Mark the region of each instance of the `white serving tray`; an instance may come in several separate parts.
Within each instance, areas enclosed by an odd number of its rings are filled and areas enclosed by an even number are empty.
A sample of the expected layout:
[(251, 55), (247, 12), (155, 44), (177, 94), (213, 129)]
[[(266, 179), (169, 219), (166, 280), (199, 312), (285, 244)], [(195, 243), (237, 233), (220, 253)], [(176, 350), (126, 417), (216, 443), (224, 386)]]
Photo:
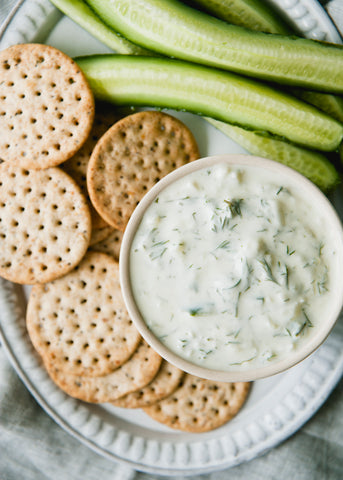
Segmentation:
[[(42, 367), (39, 359), (28, 338), (25, 325), (26, 289), (0, 279), (0, 338), (3, 346), (16, 371), (38, 402), (59, 425), (90, 448), (111, 460), (121, 462), (141, 471), (165, 475), (192, 475), (213, 472), (234, 466), (263, 454), (290, 436), (305, 423), (324, 402), (343, 374), (343, 317), (338, 321), (336, 327), (324, 344), (309, 358), (287, 372), (271, 378), (255, 382), (245, 406), (233, 420), (217, 430), (202, 434), (188, 434), (172, 430), (153, 421), (140, 410), (124, 410), (105, 404), (93, 405), (76, 400), (66, 395), (54, 385)], [(110, 52), (107, 48), (57, 11), (48, 0), (25, 0), (17, 10), (0, 39), (0, 50), (13, 44), (29, 42), (44, 42), (61, 49), (71, 56), (83, 54)], [(340, 38), (332, 23), (318, 2), (310, 0), (269, 0), (307, 36), (339, 43)], [(247, 153), (245, 150), (195, 115), (179, 112), (169, 111), (187, 124), (197, 139), (202, 156), (226, 153)], [(342, 217), (343, 189), (338, 189), (333, 198), (333, 202)]]

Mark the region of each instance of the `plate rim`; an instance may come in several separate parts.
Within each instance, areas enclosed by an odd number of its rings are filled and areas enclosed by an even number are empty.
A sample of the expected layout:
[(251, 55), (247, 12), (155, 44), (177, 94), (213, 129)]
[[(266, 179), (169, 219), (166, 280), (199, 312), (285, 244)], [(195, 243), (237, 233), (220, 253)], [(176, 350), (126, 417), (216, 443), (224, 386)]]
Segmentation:
[[(264, 454), (285, 440), (307, 422), (326, 400), (340, 379), (343, 373), (343, 353), (326, 363), (328, 367), (322, 377), (321, 390), (307, 405), (307, 409), (298, 418), (295, 414), (285, 427), (282, 419), (275, 418), (275, 413), (269, 417), (271, 434), (267, 434), (267, 441), (263, 440), (263, 448), (259, 448), (255, 445), (243, 453), (233, 454), (226, 464), (220, 463), (217, 467), (213, 465), (188, 466), (177, 468), (170, 466), (163, 468), (152, 464), (141, 463), (137, 460), (122, 457), (119, 452), (110, 452), (93, 441), (90, 437), (83, 434), (63, 418), (42, 394), (23, 367), (13, 350), (10, 339), (8, 340), (2, 319), (0, 319), (0, 339), (9, 360), (26, 387), (41, 406), (57, 424), (80, 442), (106, 458), (146, 473), (165, 475), (190, 475), (210, 473), (233, 467), (253, 459)], [(23, 43), (29, 41), (34, 41), (40, 31), (44, 29), (47, 19), (55, 25), (62, 16), (54, 6), (47, 0), (20, 0), (13, 11), (12, 15), (0, 32), (0, 48), (6, 48), (6, 41), (12, 43)], [(0, 308), (12, 308), (10, 297), (15, 300), (15, 285), (5, 281), (8, 286), (4, 287), (4, 282), (0, 283)], [(332, 356), (332, 344), (337, 338), (333, 333), (319, 350), (311, 356), (310, 362), (315, 361), (323, 354), (323, 358)], [(306, 7), (313, 5), (323, 7), (315, 0), (273, 0), (273, 3), (294, 5), (302, 4)], [(343, 327), (339, 335), (340, 341), (343, 345)], [(302, 373), (301, 378), (308, 374), (308, 369)], [(331, 20), (327, 17), (330, 25), (336, 30)], [(298, 396), (298, 402), (304, 399)], [(244, 443), (245, 439), (241, 437), (240, 441)], [(258, 431), (257, 435), (264, 434)], [(287, 416), (287, 412), (282, 413)]]
[[(209, 464), (186, 465), (176, 468), (172, 461), (169, 465), (161, 467), (161, 461), (148, 463), (140, 458), (135, 459), (124, 457), (121, 452), (101, 446), (97, 439), (107, 427), (106, 422), (98, 418), (97, 413), (87, 412), (87, 405), (66, 395), (50, 380), (39, 362), (38, 355), (34, 355), (33, 348), (26, 339), (19, 342), (17, 336), (26, 335), (25, 322), (22, 309), (19, 305), (19, 296), (20, 286), (0, 278), (0, 307), (2, 314), (0, 321), (0, 338), (8, 359), (26, 387), (39, 404), (59, 426), (90, 449), (108, 459), (146, 473), (174, 476), (179, 475), (189, 476), (199, 474), (212, 473), (233, 467), (263, 455), (281, 443), (305, 424), (325, 401), (337, 384), (343, 373), (343, 317), (341, 317), (333, 332), (322, 346), (307, 361), (306, 367), (302, 366), (293, 390), (289, 391), (281, 403), (253, 422), (247, 422), (231, 433), (223, 431), (222, 435), (217, 438), (208, 437), (202, 442), (198, 435), (191, 436), (195, 442), (181, 441), (181, 445), (201, 444), (207, 448), (212, 444), (219, 445), (228, 444), (228, 451), (223, 453), (222, 458), (211, 458)], [(25, 369), (15, 352), (16, 347), (23, 354), (25, 364), (25, 347), (31, 351), (30, 368)], [(116, 438), (121, 438), (125, 443), (135, 436), (117, 428)], [(88, 436), (81, 430), (91, 429), (100, 422), (99, 432)], [(62, 398), (67, 404), (68, 416), (58, 411), (56, 405), (63, 410), (65, 406), (60, 404)], [(40, 385), (34, 380), (35, 374), (41, 381)], [(165, 440), (164, 445), (172, 444), (172, 440)], [(42, 386), (49, 391), (42, 395)], [(18, 342), (13, 343), (13, 334)]]
[[(23, 43), (32, 40), (32, 29), (41, 30), (47, 17), (51, 17), (52, 24), (56, 23), (63, 15), (49, 0), (18, 0), (12, 9), (9, 15), (0, 29), (0, 49), (6, 48), (14, 43)], [(343, 43), (343, 39), (333, 21), (318, 0), (267, 0), (269, 4), (283, 12), (285, 12), (287, 17), (293, 21), (294, 25), (308, 37), (323, 40), (339, 43)], [(14, 34), (7, 39), (9, 30)], [(319, 17), (321, 24), (318, 24)]]

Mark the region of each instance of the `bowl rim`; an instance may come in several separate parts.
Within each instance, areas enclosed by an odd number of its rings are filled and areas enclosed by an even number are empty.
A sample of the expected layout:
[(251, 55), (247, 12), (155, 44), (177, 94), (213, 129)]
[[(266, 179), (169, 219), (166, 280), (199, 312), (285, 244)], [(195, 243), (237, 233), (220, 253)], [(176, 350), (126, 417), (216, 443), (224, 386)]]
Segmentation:
[(247, 154), (223, 154), (204, 157), (189, 163), (178, 168), (165, 176), (148, 191), (132, 213), (123, 235), (119, 259), (119, 272), (122, 295), (130, 317), (146, 342), (164, 359), (187, 373), (206, 379), (225, 382), (253, 381), (259, 379), (266, 378), (283, 372), (294, 366), (308, 357), (325, 341), (337, 321), (343, 305), (343, 281), (338, 286), (334, 296), (335, 301), (328, 315), (327, 321), (322, 322), (314, 335), (291, 355), (267, 365), (254, 368), (234, 371), (207, 368), (191, 362), (173, 352), (159, 340), (147, 325), (136, 304), (130, 281), (130, 252), (132, 243), (145, 211), (162, 191), (171, 184), (192, 172), (224, 163), (229, 165), (254, 167), (265, 169), (288, 176), (292, 182), (299, 185), (311, 195), (325, 212), (327, 221), (334, 226), (335, 237), (340, 248), (336, 260), (342, 259), (343, 266), (343, 229), (340, 217), (327, 197), (320, 189), (304, 176), (290, 167), (275, 161)]

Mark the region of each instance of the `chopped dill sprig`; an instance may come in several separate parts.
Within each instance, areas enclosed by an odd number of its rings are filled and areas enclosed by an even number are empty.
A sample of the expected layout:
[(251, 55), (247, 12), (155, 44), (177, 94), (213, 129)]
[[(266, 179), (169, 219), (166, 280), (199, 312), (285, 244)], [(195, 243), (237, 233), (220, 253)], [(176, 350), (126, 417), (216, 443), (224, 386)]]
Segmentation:
[(313, 327), (313, 325), (304, 309), (302, 309), (302, 312), (306, 320), (306, 325), (310, 327)]
[(241, 283), (242, 279), (239, 279), (236, 283), (229, 287), (227, 287), (227, 289), (231, 289), (235, 288)]
[(238, 317), (239, 303), (241, 295), (241, 292), (238, 292), (238, 295), (235, 307), (235, 317)]
[(225, 240), (219, 244), (215, 249), (215, 250), (220, 249), (225, 249), (227, 250), (229, 248), (230, 242), (229, 240)]
[(242, 216), (241, 205), (243, 201), (243, 199), (235, 199), (231, 200), (224, 200), (224, 201), (228, 206), (231, 213), (232, 217), (237, 216), (243, 217)]
[(319, 258), (322, 254), (322, 251), (324, 247), (324, 243), (321, 242), (318, 247), (318, 252)]
[(209, 355), (213, 353), (214, 352), (213, 348), (212, 350), (206, 350), (202, 348), (200, 348), (199, 351), (201, 354), (202, 359), (204, 359)]
[(162, 251), (155, 255), (151, 254), (149, 256), (151, 260), (155, 260), (162, 257), (166, 251), (167, 249), (168, 248), (164, 248)]
[(166, 203), (179, 202), (191, 199), (192, 198), (188, 195), (184, 197), (171, 199), (166, 201)]
[(295, 250), (291, 250), (289, 246), (287, 244), (286, 251), (287, 255), (290, 256), (294, 254), (295, 252)]
[(160, 241), (155, 243), (150, 247), (153, 248), (154, 248), (158, 246), (164, 245), (170, 241), (168, 240), (164, 240), (166, 241)]
[(154, 235), (158, 229), (159, 228), (155, 227), (151, 229), (149, 233), (150, 236)]
[(167, 247), (161, 249), (161, 248), (158, 247), (162, 247), (170, 241), (169, 240), (163, 241), (155, 242), (150, 248), (154, 250), (149, 254), (149, 258), (152, 260), (155, 260), (162, 257), (166, 251), (167, 249)]
[(296, 337), (300, 335), (304, 330), (306, 328), (312, 328), (313, 326), (313, 325), (307, 314), (303, 308), (302, 311), (303, 315), (305, 319), (305, 320), (298, 331), (295, 335)]
[(261, 261), (260, 259), (259, 261), (263, 267), (267, 275), (268, 279), (269, 280), (277, 284), (279, 284), (278, 283), (272, 272), (271, 267), (268, 263), (266, 259), (264, 257)]
[(181, 339), (179, 340), (182, 345), (181, 346), (182, 348), (186, 348), (189, 344), (190, 343), (188, 339)]
[(189, 314), (192, 316), (196, 316), (200, 314), (202, 310), (202, 308), (200, 307), (196, 308), (193, 308), (189, 309)]
[(247, 359), (243, 360), (239, 362), (229, 363), (230, 366), (234, 366), (243, 365), (241, 364), (246, 363), (251, 361), (257, 358), (257, 354)]
[(282, 277), (283, 275), (285, 279), (285, 285), (288, 290), (289, 286), (289, 271), (287, 265), (285, 265), (285, 269), (284, 272), (281, 273)]
[(221, 229), (223, 230), (227, 227), (229, 226), (230, 218), (227, 216), (226, 216), (222, 219), (221, 220)]
[(328, 289), (326, 285), (326, 279), (322, 280), (317, 282), (317, 288), (318, 292), (320, 295), (328, 291)]
[(241, 329), (237, 329), (239, 330), (233, 331), (231, 332), (226, 334), (225, 336), (228, 337), (233, 337), (235, 339), (239, 336)]

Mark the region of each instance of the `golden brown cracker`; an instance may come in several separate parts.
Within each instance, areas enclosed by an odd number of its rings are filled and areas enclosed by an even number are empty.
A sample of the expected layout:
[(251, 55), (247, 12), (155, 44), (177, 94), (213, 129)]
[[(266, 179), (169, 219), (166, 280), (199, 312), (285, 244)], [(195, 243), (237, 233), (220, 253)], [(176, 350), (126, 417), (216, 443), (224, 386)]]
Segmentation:
[(56, 167), (44, 170), (28, 170), (16, 167), (9, 162), (3, 162), (0, 166), (0, 236), (1, 240), (0, 257), (0, 276), (17, 283), (26, 284), (45, 283), (64, 275), (73, 269), (83, 257), (89, 245), (91, 226), (90, 214), (87, 202), (76, 183), (64, 172)]
[[(68, 160), (61, 165), (61, 168), (69, 174), (77, 183), (89, 201), (86, 178), (89, 160), (93, 150), (97, 142), (106, 131), (123, 116), (113, 109), (107, 107), (99, 103), (96, 106), (94, 121), (89, 137), (81, 148)], [(92, 234), (90, 242), (91, 245), (106, 239), (113, 230), (99, 215), (89, 200), (92, 219)]]
[(160, 366), (162, 359), (145, 341), (142, 341), (132, 357), (120, 367), (111, 373), (106, 375), (95, 377), (91, 377), (71, 375), (64, 372), (51, 365), (46, 365), (47, 371), (54, 382), (67, 394), (74, 397), (87, 402), (97, 403), (112, 402), (123, 396), (148, 384), (155, 376)]
[(122, 365), (135, 351), (140, 341), (140, 336), (128, 314), (120, 291), (118, 264), (108, 255), (96, 252), (88, 252), (80, 264), (66, 276), (48, 284), (33, 287), (29, 298), (27, 314), (27, 327), (32, 343), (45, 362), (53, 364), (55, 368), (69, 374), (95, 376), (107, 374)]
[(124, 233), (120, 231), (112, 228), (111, 232), (104, 240), (100, 240), (96, 243), (91, 245), (91, 250), (98, 251), (109, 254), (117, 261), (119, 261), (120, 251), (123, 234)]
[(93, 205), (100, 215), (106, 222), (119, 230), (123, 231), (135, 207), (147, 191), (161, 178), (182, 165), (199, 158), (199, 151), (193, 135), (189, 129), (179, 120), (167, 114), (156, 111), (144, 111), (127, 116), (119, 121), (106, 132), (94, 148), (89, 165), (87, 175), (87, 182), (89, 194)]
[(147, 414), (155, 420), (171, 428), (196, 433), (205, 432), (220, 427), (236, 415), (243, 405), (247, 397), (250, 388), (250, 384), (246, 382), (230, 383), (218, 382), (202, 379), (189, 374), (186, 374), (179, 388), (172, 394), (168, 397), (144, 409)]
[(185, 373), (165, 360), (163, 360), (160, 368), (157, 374), (151, 383), (140, 389), (132, 392), (120, 398), (113, 403), (114, 406), (124, 408), (142, 408), (151, 405), (173, 393), (179, 385)]
[(40, 44), (20, 44), (9, 47), (0, 53), (0, 158), (17, 166), (29, 169), (39, 169), (56, 166), (72, 156), (86, 140), (90, 132), (94, 116), (94, 102), (93, 95), (86, 78), (78, 66), (70, 57), (53, 47)]

